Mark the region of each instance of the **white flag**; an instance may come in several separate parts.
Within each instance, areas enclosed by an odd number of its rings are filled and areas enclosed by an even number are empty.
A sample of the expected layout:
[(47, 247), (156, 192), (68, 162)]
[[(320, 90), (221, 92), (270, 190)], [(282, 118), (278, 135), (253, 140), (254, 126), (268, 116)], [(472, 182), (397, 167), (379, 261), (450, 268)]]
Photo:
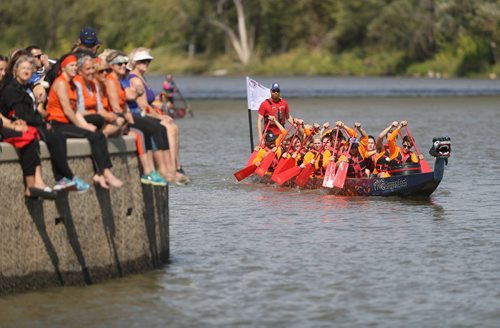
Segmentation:
[(264, 86), (256, 81), (252, 79), (247, 76), (246, 78), (247, 88), (247, 97), (248, 109), (254, 110), (258, 110), (262, 102), (266, 99), (270, 97), (270, 89)]

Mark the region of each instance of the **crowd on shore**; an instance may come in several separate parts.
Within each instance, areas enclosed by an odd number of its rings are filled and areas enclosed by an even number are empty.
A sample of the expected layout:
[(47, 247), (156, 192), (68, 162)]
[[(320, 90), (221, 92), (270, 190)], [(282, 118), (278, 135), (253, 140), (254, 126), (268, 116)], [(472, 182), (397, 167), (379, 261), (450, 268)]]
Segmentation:
[[(156, 98), (154, 92), (146, 80), (145, 75), (153, 58), (149, 49), (141, 47), (134, 49), (128, 54), (118, 50), (108, 49), (98, 53), (101, 43), (92, 27), (86, 26), (80, 32), (79, 38), (71, 50), (56, 61), (49, 58), (38, 45), (12, 50), (9, 56), (0, 56), (0, 136), (4, 142), (11, 143), (18, 152), (24, 180), (26, 197), (55, 199), (60, 190), (84, 192), (90, 188), (90, 184), (73, 173), (67, 162), (67, 138), (86, 138), (90, 144), (94, 170), (92, 183), (101, 188), (119, 188), (123, 186), (122, 180), (112, 172), (112, 162), (108, 152), (107, 139), (127, 135), (135, 138), (142, 171), (140, 178), (141, 183), (162, 186), (169, 184), (185, 185), (191, 182), (181, 167), (179, 148), (179, 129), (172, 118), (154, 104)], [(42, 177), (39, 146), (40, 139), (45, 142), (50, 153), (55, 182), (52, 188)]]
[[(259, 146), (255, 147), (254, 154), (248, 162), (247, 167), (259, 168), (275, 177), (280, 174), (288, 178), (301, 172), (292, 168), (297, 167), (303, 169), (309, 164), (315, 168), (311, 172), (311, 176), (322, 178), (339, 168), (342, 162), (347, 163), (347, 177), (358, 178), (373, 176), (382, 177), (387, 177), (399, 171), (405, 163), (419, 163), (424, 159), (422, 155), (411, 151), (414, 143), (407, 126), (408, 121), (392, 122), (375, 137), (367, 133), (362, 127), (361, 123), (357, 122), (351, 127), (338, 120), (333, 127), (328, 121), (321, 125), (317, 123), (307, 124), (301, 119), (292, 116), (286, 100), (280, 97), (280, 87), (278, 83), (273, 83), (271, 87), (271, 97), (263, 101), (259, 109), (257, 124), (258, 131), (261, 135)], [(401, 137), (401, 146), (397, 145), (397, 136)], [(286, 122), (290, 124), (289, 130), (285, 129)], [(402, 128), (406, 128), (406, 136), (402, 132)], [(270, 155), (273, 160), (266, 160)], [(292, 174), (286, 174), (287, 169)]]

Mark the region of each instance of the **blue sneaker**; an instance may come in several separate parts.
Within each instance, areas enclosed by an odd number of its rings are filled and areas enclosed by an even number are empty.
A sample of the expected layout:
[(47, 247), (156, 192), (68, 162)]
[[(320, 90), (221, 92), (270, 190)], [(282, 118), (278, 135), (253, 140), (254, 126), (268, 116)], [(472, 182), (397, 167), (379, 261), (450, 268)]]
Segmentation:
[(76, 185), (76, 189), (78, 193), (84, 193), (88, 190), (90, 189), (90, 185), (78, 177), (76, 176), (73, 177), (73, 183), (74, 181)]
[(67, 190), (67, 191), (76, 190), (76, 183), (73, 181), (65, 177), (63, 177), (63, 178), (59, 180), (53, 188), (54, 191), (58, 191)]
[(152, 177), (149, 175), (142, 175), (140, 178), (141, 183), (144, 184), (151, 184), (152, 182)]
[(165, 186), (168, 184), (166, 180), (162, 177), (160, 175), (157, 171), (154, 171), (148, 175), (151, 177), (151, 184), (155, 186)]

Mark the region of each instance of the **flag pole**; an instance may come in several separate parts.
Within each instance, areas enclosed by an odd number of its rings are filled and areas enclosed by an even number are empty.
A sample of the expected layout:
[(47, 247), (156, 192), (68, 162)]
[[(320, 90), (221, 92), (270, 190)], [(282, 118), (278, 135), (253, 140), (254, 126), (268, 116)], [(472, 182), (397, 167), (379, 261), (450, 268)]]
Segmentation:
[(253, 132), (252, 125), (251, 109), (249, 107), (248, 111), (249, 127), (250, 142), (251, 148), (250, 152), (253, 152), (254, 150)]

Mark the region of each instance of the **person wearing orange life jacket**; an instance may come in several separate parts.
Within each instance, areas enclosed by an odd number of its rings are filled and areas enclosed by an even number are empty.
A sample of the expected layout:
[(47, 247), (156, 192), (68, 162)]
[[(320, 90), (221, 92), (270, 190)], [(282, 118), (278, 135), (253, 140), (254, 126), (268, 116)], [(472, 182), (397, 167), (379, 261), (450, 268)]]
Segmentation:
[(77, 57), (73, 54), (68, 54), (61, 58), (59, 75), (54, 81), (50, 89), (47, 105), (47, 119), (51, 126), (67, 137), (80, 138), (85, 138), (89, 141), (94, 165), (95, 174), (93, 178), (94, 182), (103, 188), (108, 189), (110, 185), (117, 188), (122, 187), (123, 182), (115, 176), (111, 171), (112, 165), (107, 146), (107, 141), (104, 135), (101, 131), (97, 130), (96, 126), (87, 122), (82, 114), (76, 109), (77, 101), (77, 96), (76, 87), (73, 80), (77, 73)]
[(379, 133), (375, 143), (375, 147), (376, 153), (372, 155), (371, 159), (374, 165), (372, 173), (373, 176), (382, 177), (389, 177), (389, 165), (390, 157), (389, 146), (386, 144), (384, 144), (384, 139), (389, 136), (389, 132), (393, 129), (397, 127), (399, 123), (396, 121), (392, 122), (392, 123)]
[(341, 155), (336, 164), (337, 168), (341, 162), (346, 162), (349, 164), (347, 172), (347, 177), (352, 178), (359, 178), (366, 177), (370, 175), (370, 171), (366, 167), (365, 160), (359, 151), (359, 140), (356, 138), (350, 138), (349, 142), (350, 146), (349, 153)]
[(311, 139), (313, 139), (311, 149), (305, 154), (303, 162), (300, 166), (304, 168), (306, 164), (310, 163), (314, 165), (315, 169), (312, 175), (320, 177), (324, 175), (327, 166), (330, 160), (331, 154), (330, 150), (325, 150), (323, 146), (324, 146), (321, 135), (318, 134)]
[(401, 163), (418, 163), (419, 159), (417, 155), (410, 151), (412, 144), (410, 138), (407, 136), (404, 137), (402, 141), (402, 147), (398, 147), (396, 143), (396, 139), (401, 128), (408, 125), (408, 121), (401, 121), (397, 127), (395, 128), (393, 132), (389, 134), (388, 139), (389, 148), (390, 156), (390, 161), (389, 166), (392, 168), (398, 167)]
[(365, 160), (366, 166), (369, 171), (373, 172), (375, 164), (375, 159), (377, 152), (375, 148), (375, 138), (372, 136), (367, 134), (365, 130), (361, 127), (361, 123), (357, 122), (355, 124), (355, 128), (360, 132), (361, 136), (359, 140), (359, 146), (358, 148), (360, 153)]
[(282, 152), (282, 148), (277, 146), (281, 143), (282, 139), (286, 137), (287, 132), (282, 125), (278, 122), (274, 116), (269, 115), (268, 120), (275, 123), (279, 130), (281, 134), (277, 135), (270, 131), (269, 130), (266, 132), (264, 146), (259, 149), (257, 154), (252, 164), (259, 166), (264, 158), (267, 156), (275, 156), (273, 162), (269, 168), (268, 171), (272, 172), (277, 162), (281, 158)]

